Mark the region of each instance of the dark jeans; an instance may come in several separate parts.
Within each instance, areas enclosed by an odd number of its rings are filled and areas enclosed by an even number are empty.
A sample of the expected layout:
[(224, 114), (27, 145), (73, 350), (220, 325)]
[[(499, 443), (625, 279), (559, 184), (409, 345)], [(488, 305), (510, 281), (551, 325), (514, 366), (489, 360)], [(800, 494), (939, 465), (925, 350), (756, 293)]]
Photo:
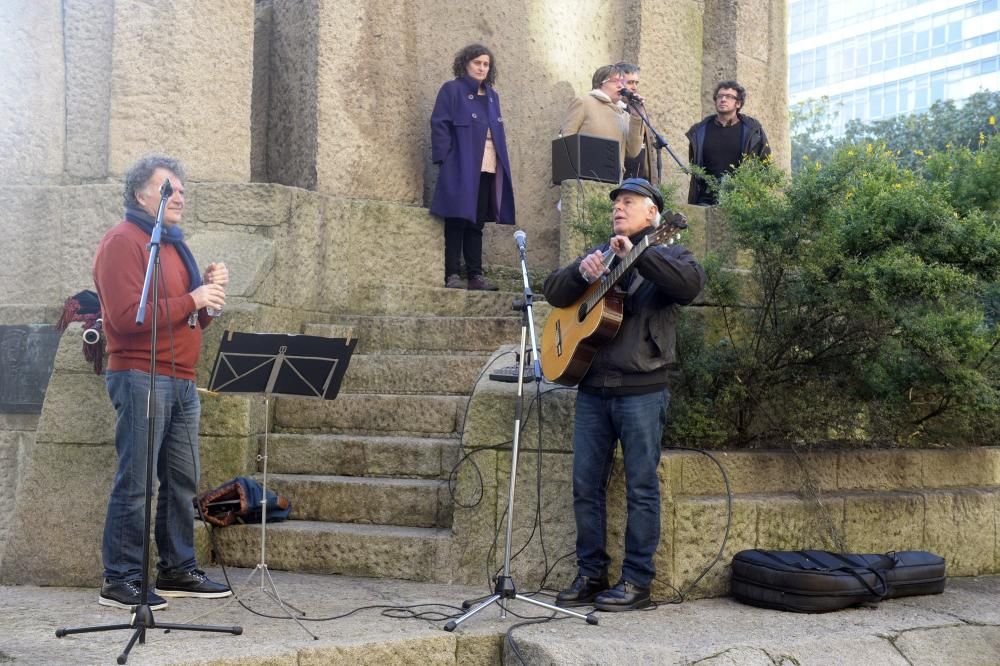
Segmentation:
[(490, 209), (491, 194), (496, 174), (481, 172), (477, 202), (477, 219), (473, 221), (457, 218), (445, 218), (445, 277), (460, 273), (461, 261), (464, 255), (467, 275), (470, 278), (482, 275), (482, 239), (484, 223), (491, 220)]
[[(158, 570), (169, 573), (187, 571), (196, 567), (193, 538), (194, 510), (192, 499), (196, 495), (199, 473), (198, 434), (201, 407), (194, 382), (157, 375), (153, 476), (158, 482), (155, 511), (155, 537), (159, 557)], [(138, 580), (142, 572), (143, 533), (148, 423), (147, 418), (147, 401), (150, 382), (148, 373), (135, 370), (106, 372), (107, 390), (116, 411), (115, 441), (118, 463), (107, 511), (102, 547), (104, 577), (116, 581)]]
[(670, 393), (665, 389), (654, 393), (608, 397), (578, 392), (574, 427), (573, 492), (577, 535), (576, 550), (579, 573), (592, 578), (605, 576), (610, 560), (606, 548), (607, 521), (606, 492), (617, 442), (621, 441), (627, 492), (627, 520), (622, 578), (640, 587), (649, 587), (655, 573), (653, 558), (660, 536), (660, 495), (657, 469), (661, 451), (661, 440)]

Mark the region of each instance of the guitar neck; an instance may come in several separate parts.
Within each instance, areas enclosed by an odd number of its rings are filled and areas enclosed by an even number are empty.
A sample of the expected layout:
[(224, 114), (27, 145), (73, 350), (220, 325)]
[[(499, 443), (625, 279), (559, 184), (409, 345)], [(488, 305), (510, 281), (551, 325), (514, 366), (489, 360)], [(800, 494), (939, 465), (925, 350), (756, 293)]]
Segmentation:
[(588, 300), (588, 310), (605, 296), (609, 290), (615, 286), (623, 277), (642, 253), (650, 246), (649, 242), (650, 236), (646, 235), (640, 240), (619, 263), (601, 282), (599, 288), (597, 288)]

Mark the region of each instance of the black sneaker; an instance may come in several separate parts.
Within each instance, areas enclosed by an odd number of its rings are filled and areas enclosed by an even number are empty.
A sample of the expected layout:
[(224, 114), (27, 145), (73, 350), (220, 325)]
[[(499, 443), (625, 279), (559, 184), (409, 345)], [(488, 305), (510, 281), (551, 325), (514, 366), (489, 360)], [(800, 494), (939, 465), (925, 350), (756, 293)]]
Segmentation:
[[(99, 605), (125, 609), (132, 609), (140, 604), (141, 592), (141, 585), (139, 581), (125, 581), (115, 582), (105, 578), (99, 596)], [(147, 591), (147, 601), (151, 610), (160, 610), (167, 607), (167, 601), (152, 591)]]
[(230, 596), (232, 592), (228, 586), (210, 581), (203, 570), (194, 569), (190, 571), (174, 574), (159, 573), (156, 582), (155, 591), (165, 597), (179, 597), (220, 598)]

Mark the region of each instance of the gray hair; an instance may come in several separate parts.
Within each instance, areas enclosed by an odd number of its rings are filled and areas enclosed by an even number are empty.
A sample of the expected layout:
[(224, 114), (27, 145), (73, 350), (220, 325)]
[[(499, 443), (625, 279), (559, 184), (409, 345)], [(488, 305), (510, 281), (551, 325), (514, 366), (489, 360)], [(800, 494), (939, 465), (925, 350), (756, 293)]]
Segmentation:
[(644, 197), (644, 205), (648, 206), (652, 206), (657, 209), (657, 213), (651, 224), (651, 226), (655, 228), (659, 226), (662, 219), (662, 215), (659, 210), (656, 203), (649, 197)]
[(136, 196), (136, 192), (141, 190), (151, 178), (156, 169), (163, 168), (171, 172), (181, 181), (185, 181), (185, 174), (184, 169), (180, 161), (174, 158), (159, 154), (148, 154), (137, 160), (125, 173), (123, 198), (126, 206), (139, 206)]

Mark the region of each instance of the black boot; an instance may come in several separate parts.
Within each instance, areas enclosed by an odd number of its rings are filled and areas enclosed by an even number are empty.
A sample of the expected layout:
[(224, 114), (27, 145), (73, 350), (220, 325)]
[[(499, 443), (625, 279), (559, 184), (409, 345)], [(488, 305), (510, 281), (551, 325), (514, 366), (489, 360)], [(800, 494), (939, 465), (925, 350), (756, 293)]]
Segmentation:
[(608, 590), (609, 583), (606, 575), (596, 578), (590, 578), (579, 574), (569, 588), (559, 592), (556, 598), (556, 605), (563, 607), (568, 607), (592, 605), (594, 599), (600, 594)]
[(651, 602), (650, 593), (650, 588), (637, 586), (621, 578), (614, 587), (598, 595), (594, 600), (594, 605), (598, 610), (607, 611), (623, 611), (640, 609), (649, 606)]

